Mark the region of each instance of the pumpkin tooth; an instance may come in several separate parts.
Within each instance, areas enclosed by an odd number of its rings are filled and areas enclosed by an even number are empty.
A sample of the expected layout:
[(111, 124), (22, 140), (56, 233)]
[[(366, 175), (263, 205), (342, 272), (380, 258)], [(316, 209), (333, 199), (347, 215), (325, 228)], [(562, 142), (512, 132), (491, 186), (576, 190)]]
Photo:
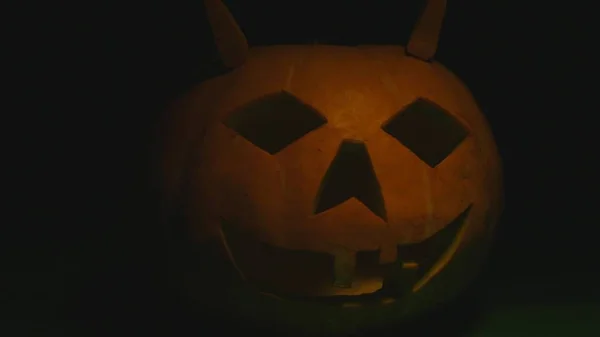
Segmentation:
[(402, 264), (402, 268), (405, 269), (417, 269), (419, 266), (420, 265), (416, 262), (403, 262)]
[(391, 304), (397, 301), (395, 300), (397, 299), (390, 297), (385, 297), (381, 299), (381, 304)]
[(379, 264), (387, 264), (395, 262), (397, 258), (397, 245), (392, 244), (390, 245), (384, 245), (380, 247), (379, 262)]
[(341, 250), (334, 253), (334, 281), (333, 286), (343, 288), (348, 288), (352, 287), (356, 264), (356, 253), (351, 251)]

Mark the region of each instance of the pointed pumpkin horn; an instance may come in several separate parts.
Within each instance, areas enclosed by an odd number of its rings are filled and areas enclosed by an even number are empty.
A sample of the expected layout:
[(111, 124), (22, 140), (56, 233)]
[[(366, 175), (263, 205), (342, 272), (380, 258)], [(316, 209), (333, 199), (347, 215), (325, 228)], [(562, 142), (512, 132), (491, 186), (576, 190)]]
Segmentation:
[(427, 2), (424, 10), (421, 16), (413, 30), (407, 45), (407, 53), (410, 55), (425, 61), (430, 61), (434, 56), (436, 52), (441, 28), (445, 12), (446, 4), (446, 0), (426, 0)]
[(240, 66), (244, 63), (248, 52), (248, 44), (245, 36), (227, 7), (223, 4), (221, 0), (204, 0), (207, 17), (212, 30), (216, 46), (222, 61), (226, 67), (233, 68)]

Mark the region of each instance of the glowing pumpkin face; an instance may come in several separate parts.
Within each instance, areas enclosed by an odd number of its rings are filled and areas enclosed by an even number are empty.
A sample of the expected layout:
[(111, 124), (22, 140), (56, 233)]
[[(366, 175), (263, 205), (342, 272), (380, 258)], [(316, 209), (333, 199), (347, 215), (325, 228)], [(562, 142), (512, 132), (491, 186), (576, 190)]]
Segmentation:
[[(441, 65), (423, 60), (431, 52), (422, 36), (407, 52), (403, 47), (389, 46), (346, 47), (336, 46), (276, 46), (251, 49), (242, 57), (234, 42), (219, 50), (238, 50), (224, 60), (239, 66), (228, 74), (205, 82), (186, 96), (173, 112), (177, 117), (165, 172), (172, 191), (187, 183), (188, 220), (199, 242), (217, 242), (241, 279), (256, 286), (257, 291), (284, 299), (296, 298), (343, 307), (372, 305), (383, 306), (405, 306), (427, 288), (448, 288), (451, 295), (469, 279), (462, 269), (451, 270), (461, 251), (469, 251), (467, 270), (474, 269), (500, 211), (501, 189), (500, 163), (490, 130), (471, 94), (458, 79)], [(432, 1), (421, 22), (434, 16), (437, 2)], [(216, 8), (223, 10), (219, 4), (207, 1), (207, 9)], [(190, 152), (193, 167), (183, 168)], [(213, 26), (223, 25), (226, 19), (212, 20)]]

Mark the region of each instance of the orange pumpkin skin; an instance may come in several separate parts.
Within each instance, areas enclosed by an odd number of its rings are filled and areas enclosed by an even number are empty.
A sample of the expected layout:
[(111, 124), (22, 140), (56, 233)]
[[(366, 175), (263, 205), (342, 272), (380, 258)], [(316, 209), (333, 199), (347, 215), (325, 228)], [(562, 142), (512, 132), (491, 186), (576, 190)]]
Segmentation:
[[(185, 97), (171, 115), (180, 117), (180, 124), (175, 124), (174, 130), (181, 130), (178, 150), (185, 148), (196, 160), (176, 162), (172, 157), (166, 161), (167, 166), (193, 163), (187, 181), (188, 222), (198, 243), (214, 242), (223, 246), (222, 254), (229, 254), (245, 281), (256, 284), (258, 291), (304, 296), (360, 295), (373, 292), (382, 287), (382, 275), (356, 275), (351, 287), (336, 287), (333, 281), (335, 260), (371, 251), (377, 253), (380, 266), (402, 262), (401, 269), (419, 261), (405, 261), (401, 249), (431, 238), (464, 211), (468, 209), (466, 218), (436, 260), (400, 299), (385, 295), (376, 301), (381, 306), (403, 306), (407, 299), (424, 291), (436, 281), (441, 286), (456, 285), (456, 289), (445, 289), (440, 299), (452, 294), (469, 279), (463, 270), (452, 272), (454, 256), (471, 246), (484, 247), (500, 211), (501, 191), (501, 175), (500, 162), (490, 129), (469, 91), (455, 76), (438, 63), (426, 63), (405, 55), (404, 48), (374, 46), (358, 47), (318, 46), (275, 46), (252, 49), (244, 65), (228, 74), (201, 84)], [(227, 118), (242, 107), (259, 98), (283, 91), (292, 95), (321, 114), (326, 120), (325, 124), (309, 132), (274, 154), (266, 152), (226, 125)], [(383, 130), (382, 126), (418, 98), (434, 102), (454, 117), (469, 133), (436, 167), (431, 167), (395, 138)], [(366, 146), (385, 203), (386, 219), (382, 219), (355, 197), (323, 212), (315, 214), (315, 203), (322, 181), (340, 146), (346, 140), (361, 142)], [(310, 256), (292, 256), (288, 262), (261, 250), (261, 244), (296, 251), (317, 252), (329, 257), (328, 264)], [(362, 306), (361, 301), (348, 297), (340, 302), (340, 310), (355, 310), (343, 307)], [(478, 257), (483, 251), (470, 251), (471, 257)], [(478, 268), (474, 261), (467, 269)], [(177, 172), (180, 167), (165, 171)]]
[(427, 311), (455, 296), (474, 276), (482, 262), (502, 206), (501, 164), (491, 131), (474, 98), (462, 82), (440, 64), (412, 57), (402, 46), (366, 46), (352, 47), (312, 45), (256, 47), (247, 50), (242, 64), (226, 74), (201, 83), (176, 102), (168, 114), (170, 118), (162, 169), (168, 211), (183, 210), (184, 225), (190, 229), (193, 250), (205, 249), (191, 257), (188, 273), (190, 290), (204, 306), (269, 325), (276, 325), (300, 335), (345, 335), (357, 329), (385, 326)]

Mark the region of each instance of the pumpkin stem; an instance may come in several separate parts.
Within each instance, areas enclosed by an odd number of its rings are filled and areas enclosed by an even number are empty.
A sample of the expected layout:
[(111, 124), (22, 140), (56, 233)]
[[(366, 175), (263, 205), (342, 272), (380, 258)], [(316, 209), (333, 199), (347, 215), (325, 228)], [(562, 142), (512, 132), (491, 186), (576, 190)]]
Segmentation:
[(411, 34), (407, 47), (407, 52), (408, 54), (424, 61), (430, 61), (434, 56), (436, 52), (441, 28), (445, 12), (446, 4), (446, 0), (428, 0), (422, 14)]
[(235, 19), (226, 6), (219, 0), (204, 0), (204, 4), (206, 9), (207, 18), (211, 27), (217, 49), (221, 57), (221, 60), (226, 67), (234, 68), (244, 64), (248, 51), (248, 44), (244, 34), (238, 25)]

